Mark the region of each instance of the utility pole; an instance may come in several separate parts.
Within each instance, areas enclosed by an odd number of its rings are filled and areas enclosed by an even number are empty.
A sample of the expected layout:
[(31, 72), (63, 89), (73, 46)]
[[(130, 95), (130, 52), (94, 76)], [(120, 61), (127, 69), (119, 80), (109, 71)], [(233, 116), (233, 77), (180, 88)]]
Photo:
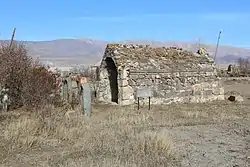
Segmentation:
[(199, 50), (201, 46), (200, 45), (200, 38), (197, 38), (196, 43), (196, 44), (197, 49), (195, 50)]
[(219, 31), (219, 35), (218, 36), (216, 48), (214, 58), (214, 62), (215, 62), (218, 50), (219, 43), (221, 34), (221, 31)]
[(15, 34), (16, 28), (14, 28), (12, 33), (12, 37), (10, 42), (10, 46), (8, 47), (12, 48)]
[(202, 39), (198, 38), (198, 51), (201, 47), (201, 40)]

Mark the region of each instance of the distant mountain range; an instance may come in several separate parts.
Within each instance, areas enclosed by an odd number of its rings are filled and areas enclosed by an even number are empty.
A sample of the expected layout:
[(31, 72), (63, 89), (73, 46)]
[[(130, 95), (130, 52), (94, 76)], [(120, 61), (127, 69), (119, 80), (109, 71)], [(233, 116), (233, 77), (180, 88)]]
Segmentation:
[[(110, 42), (106, 41), (85, 38), (81, 39), (60, 39), (48, 41), (21, 41), (26, 45), (28, 50), (28, 54), (33, 57), (37, 57), (43, 62), (51, 62), (57, 66), (73, 66), (77, 64), (82, 65), (86, 65), (95, 64), (100, 61), (103, 55), (105, 48), (108, 43), (119, 43), (148, 44), (156, 47), (159, 46), (176, 46), (181, 47), (185, 49), (193, 51), (197, 51), (198, 47), (198, 43), (175, 41), (165, 41), (143, 40), (130, 40)], [(250, 58), (250, 49), (242, 48), (231, 46), (224, 46), (220, 45), (218, 50), (216, 62), (219, 64), (226, 64), (235, 62), (239, 57), (246, 58)], [(201, 45), (207, 48), (212, 57), (214, 55), (216, 47), (215, 45)], [(1, 40), (0, 43), (5, 42), (9, 42)]]

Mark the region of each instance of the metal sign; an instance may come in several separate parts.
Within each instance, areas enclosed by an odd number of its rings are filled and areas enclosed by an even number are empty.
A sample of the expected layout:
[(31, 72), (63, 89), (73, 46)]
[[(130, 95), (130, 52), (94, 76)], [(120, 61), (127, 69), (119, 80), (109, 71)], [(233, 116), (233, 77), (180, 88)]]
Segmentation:
[(136, 93), (136, 97), (139, 98), (143, 98), (152, 97), (152, 90), (150, 88), (144, 87), (142, 88), (137, 88)]
[(152, 96), (152, 91), (151, 89), (147, 87), (142, 87), (144, 88), (137, 88), (136, 92), (136, 96), (138, 101), (137, 104), (138, 102), (138, 111), (140, 107), (140, 98), (148, 98), (149, 102), (148, 100), (149, 104), (149, 108), (148, 108), (150, 111), (151, 106), (150, 102), (151, 98), (153, 95)]
[(91, 90), (89, 84), (85, 82), (85, 83), (82, 84), (83, 90), (82, 99), (83, 111), (85, 116), (90, 116), (91, 112)]

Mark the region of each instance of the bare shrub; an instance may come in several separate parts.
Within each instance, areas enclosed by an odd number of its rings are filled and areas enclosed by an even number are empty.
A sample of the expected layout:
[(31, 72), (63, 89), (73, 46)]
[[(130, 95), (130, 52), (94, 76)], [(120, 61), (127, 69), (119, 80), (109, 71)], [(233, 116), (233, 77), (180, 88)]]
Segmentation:
[(11, 99), (12, 107), (15, 108), (23, 106), (37, 106), (43, 103), (47, 100), (49, 95), (52, 91), (54, 87), (55, 77), (47, 71), (45, 67), (41, 65), (38, 61), (34, 61), (32, 58), (27, 55), (27, 50), (23, 44), (14, 43), (12, 48), (7, 45), (3, 44), (0, 48), (0, 73), (1, 77), (0, 82), (0, 86), (9, 88), (10, 92), (9, 94)]
[(250, 66), (250, 61), (248, 59), (240, 58), (239, 58), (237, 62), (239, 69), (240, 73), (243, 75), (248, 75), (249, 74)]
[(24, 82), (28, 83), (24, 85), (23, 84), (22, 99), (24, 104), (30, 106), (31, 104), (34, 108), (37, 104), (45, 104), (49, 102), (50, 98), (50, 96), (49, 96), (56, 87), (55, 82), (56, 82), (56, 78), (51, 74), (48, 72), (46, 68), (38, 63), (35, 63), (27, 74), (28, 75), (24, 78)]

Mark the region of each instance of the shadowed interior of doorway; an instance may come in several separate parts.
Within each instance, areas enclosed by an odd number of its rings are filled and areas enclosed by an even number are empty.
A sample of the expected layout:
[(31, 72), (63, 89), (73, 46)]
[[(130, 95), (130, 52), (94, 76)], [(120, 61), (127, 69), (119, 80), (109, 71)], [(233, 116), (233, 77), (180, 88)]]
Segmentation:
[(106, 57), (106, 65), (107, 65), (106, 67), (108, 71), (109, 77), (110, 86), (111, 92), (111, 101), (117, 103), (118, 103), (118, 84), (117, 77), (118, 75), (117, 68), (113, 60), (113, 59), (108, 57), (107, 59)]

